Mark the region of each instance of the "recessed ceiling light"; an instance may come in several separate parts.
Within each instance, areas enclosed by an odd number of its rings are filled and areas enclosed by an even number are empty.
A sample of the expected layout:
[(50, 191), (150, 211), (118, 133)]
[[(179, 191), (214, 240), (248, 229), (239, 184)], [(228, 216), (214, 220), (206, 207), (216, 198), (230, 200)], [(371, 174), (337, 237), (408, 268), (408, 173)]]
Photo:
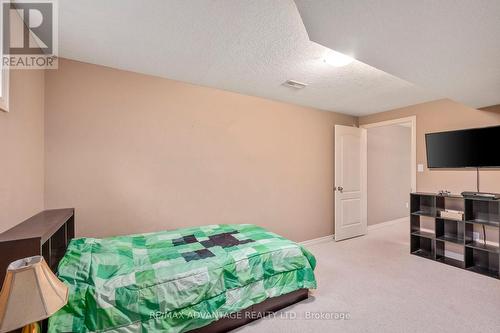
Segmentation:
[(338, 52), (331, 50), (327, 50), (323, 58), (323, 61), (328, 64), (336, 67), (340, 67), (345, 66), (349, 64), (355, 60), (353, 58), (339, 52)]
[(285, 86), (296, 89), (302, 89), (306, 87), (307, 85), (307, 84), (293, 80), (288, 80), (283, 83), (284, 87)]

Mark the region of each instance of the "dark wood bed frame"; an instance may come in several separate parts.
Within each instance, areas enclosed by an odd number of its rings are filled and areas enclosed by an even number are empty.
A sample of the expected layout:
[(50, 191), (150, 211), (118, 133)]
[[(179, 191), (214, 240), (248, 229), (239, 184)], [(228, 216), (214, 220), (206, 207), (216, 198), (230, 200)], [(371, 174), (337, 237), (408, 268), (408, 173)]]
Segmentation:
[(240, 311), (230, 318), (222, 318), (208, 325), (198, 329), (189, 331), (193, 333), (217, 333), (230, 331), (254, 321), (262, 318), (284, 308), (308, 298), (309, 293), (309, 289), (299, 289), (299, 290), (273, 298), (270, 298), (262, 302)]
[[(42, 255), (52, 270), (56, 273), (58, 264), (64, 255), (69, 242), (75, 236), (75, 216), (73, 207), (66, 209), (46, 210), (34, 216), (14, 227), (0, 234), (0, 282), (3, 284), (7, 267), (13, 261), (31, 256)], [(308, 298), (309, 289), (301, 289), (293, 292), (266, 300), (236, 313), (227, 318), (222, 318), (206, 326), (190, 331), (194, 333), (212, 333), (227, 332), (252, 322), (272, 313)], [(43, 321), (42, 326), (42, 332), (47, 332), (47, 321)]]

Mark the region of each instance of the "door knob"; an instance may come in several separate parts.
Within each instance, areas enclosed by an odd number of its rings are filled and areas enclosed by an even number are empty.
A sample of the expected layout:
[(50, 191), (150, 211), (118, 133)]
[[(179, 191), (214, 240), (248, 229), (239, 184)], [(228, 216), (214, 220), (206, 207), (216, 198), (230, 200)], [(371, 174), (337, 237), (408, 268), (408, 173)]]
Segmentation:
[(337, 186), (337, 190), (340, 192), (343, 192), (343, 188), (344, 187), (340, 186), (338, 188)]

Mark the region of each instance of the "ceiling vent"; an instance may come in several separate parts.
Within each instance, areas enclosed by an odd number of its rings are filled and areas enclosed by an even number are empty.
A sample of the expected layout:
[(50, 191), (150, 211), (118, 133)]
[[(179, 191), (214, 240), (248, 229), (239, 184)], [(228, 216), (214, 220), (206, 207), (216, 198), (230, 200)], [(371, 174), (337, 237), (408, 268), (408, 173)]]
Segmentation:
[(292, 80), (288, 80), (284, 82), (283, 85), (294, 89), (302, 89), (306, 87), (307, 85), (307, 84)]

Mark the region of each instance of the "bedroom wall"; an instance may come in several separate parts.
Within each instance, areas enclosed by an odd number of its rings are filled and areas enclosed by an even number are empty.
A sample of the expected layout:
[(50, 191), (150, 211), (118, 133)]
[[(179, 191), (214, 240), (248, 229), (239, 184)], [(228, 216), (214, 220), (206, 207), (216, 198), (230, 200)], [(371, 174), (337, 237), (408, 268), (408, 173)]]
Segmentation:
[(407, 205), (411, 188), (411, 127), (406, 127), (398, 125), (392, 125), (390, 126), (376, 127), (367, 129), (367, 143), (368, 177), (367, 181), (368, 189), (368, 193), (367, 197), (368, 201), (367, 209), (368, 225), (373, 225), (405, 217), (409, 215), (409, 209)]
[(44, 71), (38, 70), (12, 70), (10, 74), (10, 112), (0, 112), (0, 233), (10, 228), (44, 209), (44, 75)]
[[(499, 112), (486, 111), (474, 109), (447, 99), (443, 99), (380, 113), (359, 118), (359, 124), (366, 124), (416, 115), (417, 121), (417, 164), (424, 164), (424, 172), (417, 174), (417, 191), (434, 192), (444, 189), (457, 193), (476, 190), (476, 170), (464, 169), (437, 169), (431, 170), (427, 169), (425, 142), (425, 133), (477, 127), (500, 125), (500, 116)], [(480, 173), (480, 191), (500, 193), (500, 169), (482, 169)], [(497, 143), (491, 143), (493, 147)]]
[(144, 232), (216, 223), (255, 223), (299, 242), (333, 234), (333, 184), (334, 124), (354, 125), (358, 120), (353, 117), (174, 81), (62, 59), (58, 70), (46, 73), (46, 138), (46, 204), (48, 208), (75, 207), (78, 236), (105, 236)]

